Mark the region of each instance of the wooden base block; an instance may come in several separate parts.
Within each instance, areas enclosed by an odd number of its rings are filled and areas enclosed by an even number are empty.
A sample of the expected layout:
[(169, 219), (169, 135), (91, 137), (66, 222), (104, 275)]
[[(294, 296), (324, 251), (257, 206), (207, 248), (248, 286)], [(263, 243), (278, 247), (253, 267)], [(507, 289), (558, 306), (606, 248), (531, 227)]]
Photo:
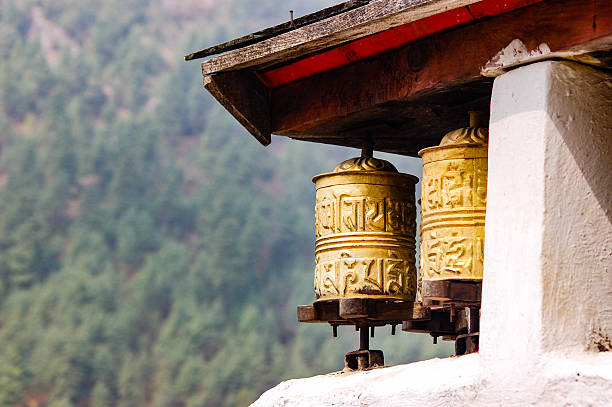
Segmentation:
[(380, 366), (384, 366), (384, 356), (382, 350), (358, 350), (356, 351), (350, 352), (345, 355), (345, 369), (351, 371), (364, 370), (375, 367)]
[(405, 320), (425, 320), (429, 318), (429, 310), (418, 303), (399, 300), (381, 300), (369, 298), (344, 298), (340, 299), (314, 301), (313, 305), (303, 305), (297, 307), (298, 322), (319, 323), (329, 323), (333, 325), (356, 325), (379, 326), (389, 324), (399, 324)]
[(481, 298), (482, 284), (480, 280), (424, 280), (422, 283), (422, 295), (424, 302), (428, 302), (430, 306), (442, 305), (447, 304), (466, 305), (476, 303), (480, 303)]
[(434, 344), (437, 337), (442, 337), (446, 340), (455, 340), (456, 355), (461, 355), (478, 351), (479, 328), (480, 312), (480, 304), (476, 306), (457, 308), (452, 307), (436, 309), (430, 309), (430, 320), (412, 321), (403, 321), (402, 326), (402, 330), (406, 332), (421, 333), (428, 333), (434, 337)]
[[(332, 325), (335, 337), (338, 325), (353, 325), (361, 330), (371, 327), (388, 325), (402, 325), (402, 330), (407, 332), (428, 333), (435, 338), (440, 337), (450, 340), (458, 340), (457, 354), (471, 353), (478, 350), (478, 339), (480, 312), (480, 303), (472, 300), (480, 296), (480, 283), (453, 281), (441, 281), (428, 286), (440, 289), (443, 294), (451, 294), (464, 293), (460, 301), (454, 301), (452, 297), (438, 296), (439, 300), (448, 299), (444, 302), (440, 301), (435, 307), (428, 307), (416, 302), (397, 300), (383, 300), (368, 298), (347, 298), (315, 301), (312, 305), (297, 306), (298, 321), (312, 323), (328, 323)], [(347, 354), (347, 358), (351, 358), (350, 366), (357, 366), (361, 363), (371, 366), (372, 361), (359, 363), (365, 356), (358, 351)], [(354, 353), (358, 356), (348, 356)]]

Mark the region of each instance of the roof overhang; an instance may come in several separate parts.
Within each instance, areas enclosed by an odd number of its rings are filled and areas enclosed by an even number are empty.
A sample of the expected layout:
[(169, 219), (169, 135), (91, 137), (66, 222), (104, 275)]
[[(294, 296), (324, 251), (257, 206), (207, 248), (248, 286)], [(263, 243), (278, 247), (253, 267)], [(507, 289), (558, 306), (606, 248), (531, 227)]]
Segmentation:
[[(587, 0), (354, 0), (294, 21), (300, 25), (288, 31), (284, 23), (276, 36), (274, 26), (264, 35), (242, 47), (202, 62), (205, 88), (252, 134), (264, 145), (269, 144), (271, 133), (298, 139), (349, 146), (360, 147), (365, 136), (372, 139), (376, 150), (413, 155), (420, 149), (437, 143), (447, 131), (465, 126), (467, 110), (488, 111), (492, 77), (521, 64), (548, 58), (566, 58), (606, 68), (612, 67), (612, 2)], [(235, 48), (239, 39), (229, 43)], [(223, 51), (223, 44), (215, 49)]]

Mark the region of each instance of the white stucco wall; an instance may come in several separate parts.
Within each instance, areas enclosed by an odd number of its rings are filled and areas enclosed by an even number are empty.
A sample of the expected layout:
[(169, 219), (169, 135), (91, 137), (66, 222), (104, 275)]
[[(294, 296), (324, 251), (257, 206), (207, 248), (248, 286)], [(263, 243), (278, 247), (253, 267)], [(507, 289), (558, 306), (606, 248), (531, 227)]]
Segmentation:
[[(568, 62), (542, 62), (517, 69), (497, 78), (494, 85), (490, 127), (488, 200), (485, 233), (485, 253), (480, 352), (487, 361), (501, 361), (504, 366), (532, 364), (541, 352), (558, 351), (570, 355), (579, 351), (598, 348), (594, 342), (605, 343), (612, 337), (612, 77), (608, 74), (580, 64)], [(496, 365), (492, 370), (500, 372)]]
[(358, 373), (339, 373), (285, 382), (263, 394), (254, 406), (496, 406), (612, 406), (612, 351), (612, 311), (612, 75), (576, 63), (546, 61), (518, 68), (497, 78), (494, 84), (491, 108), (487, 213), (485, 231), (485, 255), (480, 338), (480, 353), (442, 360), (434, 360)]
[(546, 147), (544, 196), (546, 216), (543, 230), (542, 265), (543, 269), (542, 282), (543, 297), (542, 322), (543, 348), (571, 354), (580, 349), (587, 350), (612, 349), (612, 75), (580, 64), (557, 62), (551, 64), (551, 84), (548, 94), (550, 118)]
[(482, 376), (479, 368), (482, 362), (477, 354), (473, 354), (445, 359), (437, 359), (355, 373), (343, 373), (339, 372), (302, 379), (289, 380), (280, 384), (262, 395), (252, 406), (257, 407), (349, 407), (375, 406), (380, 407), (401, 407), (412, 406), (425, 407), (460, 406), (481, 407), (501, 406), (510, 407), (541, 406), (545, 407), (566, 406), (580, 407), (612, 405), (612, 353), (586, 354), (577, 359), (566, 359), (557, 357), (541, 359), (536, 373), (520, 370), (500, 380)]

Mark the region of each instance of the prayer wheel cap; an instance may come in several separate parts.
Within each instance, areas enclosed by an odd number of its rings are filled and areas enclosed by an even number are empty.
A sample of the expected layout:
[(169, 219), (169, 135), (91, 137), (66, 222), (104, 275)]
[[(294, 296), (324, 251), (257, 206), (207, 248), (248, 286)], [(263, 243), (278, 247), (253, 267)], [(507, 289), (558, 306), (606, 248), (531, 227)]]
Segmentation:
[(401, 173), (397, 170), (395, 166), (388, 161), (372, 157), (356, 157), (344, 161), (336, 166), (332, 172), (320, 174), (313, 177), (312, 181), (317, 184), (317, 188), (326, 186), (359, 182), (403, 186), (418, 183), (418, 178), (412, 175)]
[(482, 158), (487, 156), (488, 142), (488, 128), (481, 126), (485, 125), (482, 112), (469, 111), (470, 117), (469, 127), (462, 128), (448, 132), (443, 138), (438, 146), (429, 147), (419, 151), (417, 155), (423, 159), (423, 164), (446, 159), (461, 158), (467, 159), (472, 158)]
[(484, 127), (482, 116), (481, 112), (470, 111), (470, 122), (469, 127), (455, 130), (450, 132), (445, 135), (439, 145), (440, 146), (444, 146), (451, 145), (456, 146), (469, 144), (484, 145), (488, 144), (488, 129)]
[(356, 157), (344, 161), (335, 167), (333, 171), (335, 173), (350, 171), (382, 171), (398, 173), (398, 171), (395, 166), (386, 160), (370, 157)]
[(488, 130), (484, 128), (477, 128), (469, 127), (467, 128), (457, 129), (446, 134), (440, 143), (438, 147), (449, 146), (474, 145), (484, 146), (488, 143)]

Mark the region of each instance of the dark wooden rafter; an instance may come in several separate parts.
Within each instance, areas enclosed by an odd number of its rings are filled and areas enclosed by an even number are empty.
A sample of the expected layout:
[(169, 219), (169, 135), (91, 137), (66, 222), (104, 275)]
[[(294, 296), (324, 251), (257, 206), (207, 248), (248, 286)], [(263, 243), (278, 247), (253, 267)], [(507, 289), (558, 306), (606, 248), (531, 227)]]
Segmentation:
[(395, 300), (380, 300), (369, 298), (341, 298), (343, 299), (317, 301), (311, 305), (297, 306), (297, 316), (299, 322), (318, 323), (329, 323), (333, 325), (359, 325), (364, 324), (372, 326), (399, 323), (404, 320), (425, 320), (429, 318), (429, 310), (418, 303)]
[(264, 146), (271, 143), (271, 118), (268, 88), (259, 81), (252, 72), (247, 71), (224, 72), (213, 76), (204, 76), (204, 86), (235, 119), (239, 122)]
[(481, 282), (477, 280), (426, 280), (422, 282), (422, 297), (425, 299), (445, 302), (454, 301), (458, 303), (479, 303), (481, 300), (481, 290), (482, 292)]

